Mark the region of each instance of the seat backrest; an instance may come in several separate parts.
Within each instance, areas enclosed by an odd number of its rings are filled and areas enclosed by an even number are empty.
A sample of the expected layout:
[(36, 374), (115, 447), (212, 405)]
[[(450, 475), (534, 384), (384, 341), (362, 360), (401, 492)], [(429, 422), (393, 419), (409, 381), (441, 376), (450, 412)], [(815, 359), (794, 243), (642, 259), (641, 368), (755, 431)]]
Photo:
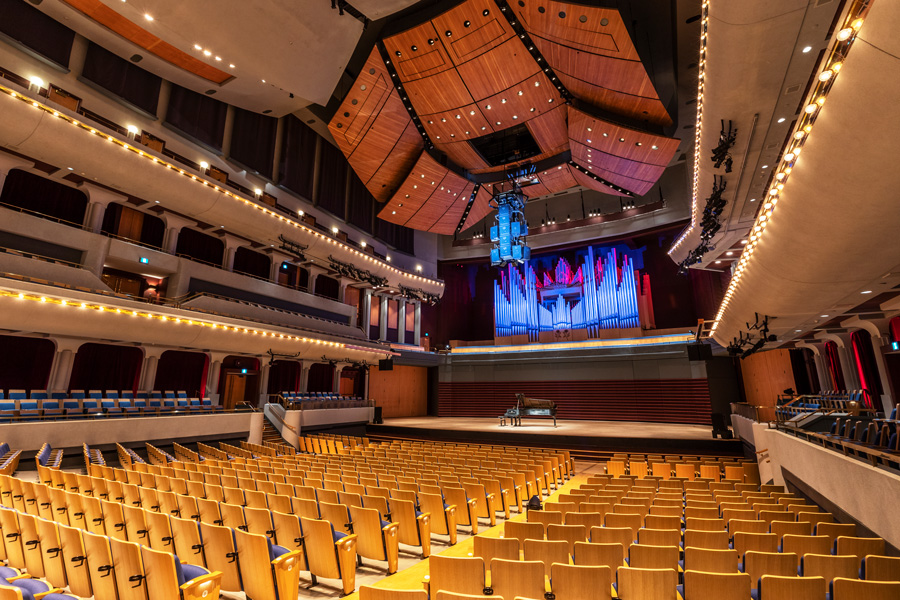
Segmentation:
[(229, 528), (201, 522), (200, 526), (201, 536), (207, 567), (210, 571), (219, 571), (223, 574), (221, 586), (222, 591), (237, 592), (242, 591), (242, 585), (238, 562), (234, 558), (237, 552), (234, 539), (234, 532)]
[(862, 581), (838, 577), (832, 582), (831, 591), (831, 600), (855, 600), (859, 599), (872, 600), (895, 600), (900, 597), (900, 582)]
[(796, 575), (798, 557), (796, 554), (772, 552), (765, 552), (749, 551), (744, 556), (743, 571), (751, 576), (751, 586), (755, 589), (758, 584), (759, 578), (764, 575), (770, 575), (787, 576)]
[(614, 573), (617, 568), (623, 564), (627, 546), (623, 547), (622, 543), (596, 543), (576, 542), (574, 546), (573, 562), (577, 565), (594, 566), (608, 566)]
[(778, 538), (775, 534), (765, 533), (749, 533), (739, 532), (734, 534), (733, 538), (734, 542), (734, 547), (742, 557), (747, 551), (768, 552), (778, 552)]
[(823, 600), (823, 590), (826, 586), (823, 577), (799, 577), (795, 575), (789, 576), (763, 575), (759, 583), (760, 597), (766, 600)]
[(544, 564), (539, 561), (526, 561), (494, 559), (490, 565), (491, 579), (491, 587), (495, 595), (505, 598), (542, 598), (545, 590), (544, 574), (545, 570)]
[[(359, 587), (359, 600), (428, 600), (428, 594), (423, 590), (401, 590), (377, 588), (370, 586), (363, 585)], [(438, 597), (453, 599), (453, 596), (446, 593), (441, 593)]]
[(736, 550), (728, 548), (724, 549), (714, 549), (691, 547), (686, 545), (684, 551), (684, 569), (712, 573), (734, 573), (738, 572), (739, 555)]
[(693, 600), (745, 600), (750, 597), (751, 587), (749, 573), (715, 573), (687, 570), (684, 574), (684, 596)]
[[(524, 561), (540, 561), (544, 566), (544, 574), (549, 577), (552, 563), (569, 564), (570, 558), (569, 543), (564, 540), (526, 540), (524, 550)], [(518, 558), (518, 552), (514, 560)]]
[(885, 555), (885, 541), (881, 538), (866, 538), (843, 536), (837, 536), (834, 547), (836, 555), (855, 555), (859, 561), (867, 555)]
[(612, 570), (605, 566), (590, 566), (564, 564), (553, 564), (551, 570), (552, 590), (556, 600), (609, 600), (611, 596), (611, 590)]
[(644, 569), (629, 567), (620, 567), (616, 573), (618, 596), (623, 599), (646, 600), (673, 600), (677, 598), (676, 586), (678, 578), (677, 569)]
[(651, 569), (677, 569), (680, 552), (678, 546), (657, 546), (637, 543), (639, 544), (632, 544), (629, 549), (629, 565), (636, 568)]
[[(807, 554), (801, 558), (801, 575), (805, 577), (822, 577), (827, 585), (836, 577), (852, 579), (858, 579), (860, 562), (858, 558), (852, 555)], [(823, 589), (824, 593), (828, 589)]]
[(454, 557), (438, 555), (432, 555), (429, 560), (429, 577), (431, 594), (442, 591), (453, 592), (463, 594), (480, 595), (484, 592), (485, 584), (485, 568), (483, 559), (479, 557)]
[(473, 555), (484, 560), (485, 565), (490, 565), (492, 560), (496, 558), (511, 560), (519, 560), (519, 543), (518, 539), (509, 537), (499, 538), (495, 538), (483, 536), (474, 536), (474, 544)]
[(540, 523), (535, 522), (513, 521), (508, 520), (504, 522), (504, 537), (518, 540), (521, 549), (524, 549), (524, 541), (527, 539), (544, 539), (544, 526)]

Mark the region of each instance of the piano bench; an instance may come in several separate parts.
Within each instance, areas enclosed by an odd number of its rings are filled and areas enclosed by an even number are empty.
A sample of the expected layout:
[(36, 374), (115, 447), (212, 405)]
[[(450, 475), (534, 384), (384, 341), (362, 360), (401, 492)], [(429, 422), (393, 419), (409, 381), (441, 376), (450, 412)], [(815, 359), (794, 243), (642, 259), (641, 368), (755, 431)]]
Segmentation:
[(506, 417), (501, 415), (501, 416), (497, 417), (499, 418), (499, 426), (501, 426), (502, 427), (507, 425)]

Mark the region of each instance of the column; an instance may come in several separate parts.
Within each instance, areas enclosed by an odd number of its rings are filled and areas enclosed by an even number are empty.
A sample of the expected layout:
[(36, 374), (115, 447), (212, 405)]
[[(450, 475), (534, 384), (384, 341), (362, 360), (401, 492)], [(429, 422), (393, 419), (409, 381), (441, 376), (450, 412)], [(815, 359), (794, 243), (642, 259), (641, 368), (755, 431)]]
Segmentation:
[(161, 217), (164, 221), (166, 225), (166, 229), (163, 246), (164, 251), (170, 254), (176, 254), (179, 231), (184, 227), (194, 227), (197, 225), (196, 221), (185, 219), (171, 213), (162, 213)]
[(814, 357), (820, 388), (823, 391), (832, 389), (833, 385), (830, 378), (828, 366), (824, 357), (820, 353), (815, 353)]
[(277, 284), (282, 263), (291, 260), (290, 256), (272, 250), (268, 253), (271, 261), (270, 268), (270, 281)]
[(210, 360), (207, 377), (206, 388), (206, 397), (210, 398), (214, 405), (219, 404), (219, 397), (218, 388), (222, 362), (226, 355), (218, 352), (209, 352)]
[(369, 397), (369, 384), (370, 376), (369, 367), (363, 367), (362, 371), (364, 378), (364, 385), (363, 398), (368, 401)]
[(34, 166), (34, 162), (30, 160), (25, 159), (5, 153), (0, 153), (0, 189), (1, 191), (9, 172), (14, 169), (31, 170)]
[(398, 297), (398, 342), (405, 345), (406, 308), (406, 299), (402, 297)]
[(883, 348), (890, 345), (890, 341), (888, 337), (881, 337), (871, 336), (871, 343), (872, 345), (882, 389), (881, 402), (881, 408), (876, 401), (873, 407), (877, 411), (880, 407), (884, 412), (886, 416), (889, 416), (894, 404), (891, 394), (890, 382), (887, 375), (887, 367), (884, 361)]
[(338, 296), (337, 301), (343, 303), (345, 298), (345, 293), (346, 289), (350, 282), (341, 278), (339, 280), (340, 283), (339, 288), (339, 292)]
[(849, 345), (850, 343), (848, 338), (847, 345), (842, 345), (838, 344), (837, 350), (840, 361), (846, 389), (849, 390), (855, 390), (860, 388), (860, 383), (855, 361), (851, 354), (852, 350)]
[(82, 182), (78, 187), (89, 197), (89, 204), (85, 216), (84, 227), (90, 231), (97, 233), (101, 231), (104, 217), (107, 206), (111, 203), (125, 204), (127, 201), (127, 196), (112, 192), (104, 188), (92, 184), (88, 182)]
[(308, 392), (309, 373), (311, 365), (305, 362), (301, 362), (301, 366), (300, 383), (299, 388), (300, 386), (299, 392)]
[(268, 356), (259, 358), (261, 366), (259, 374), (259, 396), (258, 407), (263, 408), (268, 400), (268, 391), (269, 377), (271, 368), (268, 362)]
[(388, 321), (387, 317), (388, 305), (388, 298), (385, 294), (380, 297), (379, 326), (379, 341), (387, 341), (387, 327)]
[(363, 299), (362, 320), (361, 326), (367, 340), (369, 337), (371, 313), (372, 289), (364, 289)]
[(333, 392), (339, 394), (340, 392), (340, 387), (341, 373), (345, 367), (340, 365), (336, 365), (334, 369), (333, 384)]
[(414, 327), (414, 345), (421, 345), (421, 302), (415, 302)]
[(221, 237), (225, 245), (225, 250), (222, 267), (228, 271), (234, 271), (234, 262), (237, 249), (243, 245), (243, 240), (232, 235), (225, 233), (221, 235)]
[(319, 275), (326, 274), (327, 270), (321, 266), (312, 264), (304, 266), (307, 268), (309, 274), (308, 281), (308, 293), (315, 293), (316, 289), (316, 280)]

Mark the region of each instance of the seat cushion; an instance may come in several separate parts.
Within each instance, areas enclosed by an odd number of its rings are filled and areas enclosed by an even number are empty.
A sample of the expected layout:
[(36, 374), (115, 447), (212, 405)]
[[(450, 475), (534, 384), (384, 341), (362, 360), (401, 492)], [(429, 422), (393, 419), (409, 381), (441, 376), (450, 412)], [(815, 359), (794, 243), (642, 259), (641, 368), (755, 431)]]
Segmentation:
[(289, 552), (289, 550), (285, 547), (273, 544), (270, 544), (270, 560), (273, 560)]
[(5, 566), (0, 566), (0, 577), (6, 579), (18, 576), (20, 574), (17, 569), (11, 567)]
[(342, 539), (347, 536), (347, 534), (342, 532), (337, 531), (332, 528), (333, 541), (338, 541)]
[(21, 579), (8, 583), (12, 585), (28, 591), (32, 594), (40, 594), (48, 591), (53, 588), (46, 582), (34, 579)]

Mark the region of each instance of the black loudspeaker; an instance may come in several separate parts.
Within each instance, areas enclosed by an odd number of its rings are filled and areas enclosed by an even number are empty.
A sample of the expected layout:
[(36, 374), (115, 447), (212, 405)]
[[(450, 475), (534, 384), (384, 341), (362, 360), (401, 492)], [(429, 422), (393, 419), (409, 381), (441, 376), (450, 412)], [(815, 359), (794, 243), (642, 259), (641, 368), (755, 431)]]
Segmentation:
[(727, 424), (726, 415), (719, 413), (713, 413), (711, 416), (711, 422), (713, 427), (712, 434), (713, 438), (721, 437), (723, 439), (733, 439), (733, 435)]
[(374, 407), (374, 411), (373, 424), (383, 424), (382, 406)]
[(379, 360), (379, 371), (388, 371), (393, 370), (393, 359), (387, 359), (385, 360)]
[(690, 361), (704, 361), (712, 359), (711, 345), (700, 343), (687, 344), (688, 357)]

